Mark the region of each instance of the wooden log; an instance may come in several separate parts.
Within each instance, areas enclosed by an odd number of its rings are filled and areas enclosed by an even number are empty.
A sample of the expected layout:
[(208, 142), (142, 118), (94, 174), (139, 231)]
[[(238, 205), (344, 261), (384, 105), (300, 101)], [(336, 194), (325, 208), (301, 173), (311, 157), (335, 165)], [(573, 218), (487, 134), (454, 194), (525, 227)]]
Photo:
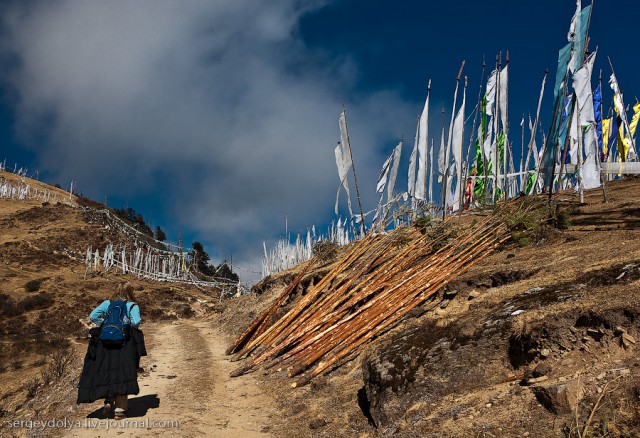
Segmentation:
[[(349, 354), (358, 347), (371, 339), (380, 332), (388, 327), (402, 317), (416, 305), (408, 306), (404, 309), (394, 313), (390, 317), (383, 320), (377, 327), (378, 328), (366, 331), (360, 336), (348, 348), (344, 348), (330, 359), (322, 362), (313, 370), (294, 382), (293, 387), (301, 386), (307, 383), (312, 379), (335, 364), (340, 359)], [(422, 302), (427, 296), (422, 294), (415, 302)], [(476, 257), (476, 260), (471, 260), (470, 266), (476, 263), (480, 259)], [(296, 369), (299, 370), (300, 366)]]
[(266, 324), (273, 316), (295, 289), (303, 277), (313, 264), (313, 262), (307, 263), (294, 280), (285, 290), (272, 305), (263, 312), (262, 315), (255, 319), (253, 323), (238, 338), (225, 352), (226, 355), (230, 355), (236, 352), (254, 337), (262, 333), (266, 328)]
[[(376, 318), (377, 315), (376, 314), (377, 310), (375, 310), (371, 316), (366, 316), (364, 320), (367, 321), (367, 320), (370, 321), (372, 316), (373, 317)], [(441, 287), (443, 285), (441, 284), (436, 284), (434, 287), (434, 291), (435, 291)], [(445, 273), (444, 276), (445, 277), (449, 275), (448, 273)], [(345, 339), (340, 339), (341, 342), (345, 341), (343, 340)], [(309, 359), (307, 359), (307, 362), (309, 362)]]
[[(427, 299), (462, 270), (465, 264), (478, 258), (481, 250), (504, 235), (504, 229), (500, 230), (498, 220), (494, 217), (479, 225), (468, 228), (453, 240), (448, 240), (450, 236), (445, 231), (438, 236), (425, 235), (414, 238), (406, 246), (395, 249), (388, 242), (393, 239), (382, 239), (359, 242), (346, 259), (331, 271), (331, 278), (306, 296), (307, 300), (291, 310), (260, 336), (253, 340), (253, 348), (260, 346), (251, 362), (235, 370), (233, 375), (238, 375), (248, 371), (263, 363), (266, 369), (277, 365), (290, 367), (289, 374), (293, 376), (300, 374), (321, 359), (312, 372), (304, 376), (312, 378), (345, 355), (357, 348), (359, 338), (375, 335), (397, 321), (399, 317)], [(408, 233), (411, 237), (418, 236), (414, 229)], [(347, 277), (335, 283), (340, 276)], [(434, 250), (436, 243), (443, 245)]]

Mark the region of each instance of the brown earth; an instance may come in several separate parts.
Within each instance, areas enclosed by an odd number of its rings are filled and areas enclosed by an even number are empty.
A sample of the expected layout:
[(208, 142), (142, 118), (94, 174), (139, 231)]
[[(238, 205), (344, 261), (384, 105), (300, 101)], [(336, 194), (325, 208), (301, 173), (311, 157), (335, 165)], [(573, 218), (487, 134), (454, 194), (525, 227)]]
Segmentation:
[[(573, 193), (562, 193), (556, 200), (571, 213), (569, 229), (544, 228), (529, 240), (518, 238), (452, 281), (434, 299), (411, 312), (398, 326), (371, 342), (361, 354), (351, 356), (338, 367), (301, 388), (292, 389), (284, 371), (266, 375), (259, 371), (232, 380), (228, 373), (238, 365), (222, 357), (225, 349), (297, 274), (294, 268), (256, 286), (256, 293), (229, 300), (219, 298), (217, 291), (203, 291), (187, 285), (157, 283), (113, 272), (85, 277), (83, 255), (89, 245), (100, 247), (119, 237), (75, 207), (34, 202), (0, 200), (0, 343), (0, 416), (2, 436), (36, 434), (107, 435), (82, 426), (67, 432), (50, 428), (41, 433), (7, 427), (9, 421), (31, 419), (83, 420), (97, 416), (100, 404), (75, 406), (75, 386), (86, 343), (86, 314), (112, 290), (117, 281), (127, 279), (137, 288), (150, 355), (142, 360), (141, 394), (131, 397), (131, 420), (178, 420), (181, 428), (138, 428), (118, 431), (132, 436), (173, 433), (182, 436), (311, 436), (492, 437), (541, 436), (640, 436), (640, 360), (637, 355), (640, 337), (640, 180), (632, 178), (607, 184), (609, 203), (602, 203), (602, 191), (589, 191), (582, 206)], [(54, 352), (64, 350), (73, 358), (60, 377), (45, 385), (32, 383), (56, 360)], [(308, 275), (303, 284), (328, 272), (326, 266)], [(461, 221), (474, 220), (470, 214)]]

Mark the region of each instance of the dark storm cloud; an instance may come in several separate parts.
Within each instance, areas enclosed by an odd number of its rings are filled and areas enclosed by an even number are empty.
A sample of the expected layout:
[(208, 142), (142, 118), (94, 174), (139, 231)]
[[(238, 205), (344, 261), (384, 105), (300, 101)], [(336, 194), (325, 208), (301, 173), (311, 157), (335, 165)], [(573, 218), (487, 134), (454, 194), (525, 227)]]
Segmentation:
[(164, 219), (182, 224), (216, 247), (209, 250), (213, 255), (234, 252), (239, 260), (255, 261), (262, 239), (281, 235), (284, 215), (299, 229), (329, 218), (338, 184), (333, 152), (338, 135), (338, 116), (347, 95), (353, 142), (366, 200), (372, 203), (375, 180), (384, 155), (382, 146), (397, 139), (416, 111), (391, 90), (362, 95), (349, 89), (358, 70), (348, 58), (332, 58), (306, 49), (296, 30), (301, 16), (327, 2), (229, 0), (225, 1), (126, 1), (96, 1), (16, 2), (1, 10), (6, 31), (3, 54), (11, 54), (18, 63), (2, 77), (15, 93), (20, 132), (38, 157), (40, 168), (60, 178), (75, 178), (88, 194), (140, 199), (152, 193), (161, 199)]

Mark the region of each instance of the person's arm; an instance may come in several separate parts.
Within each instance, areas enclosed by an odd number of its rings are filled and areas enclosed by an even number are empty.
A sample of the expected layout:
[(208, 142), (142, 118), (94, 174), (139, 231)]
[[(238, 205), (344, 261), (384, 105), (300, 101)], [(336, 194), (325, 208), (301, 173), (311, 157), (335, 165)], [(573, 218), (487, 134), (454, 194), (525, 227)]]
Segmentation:
[(95, 325), (99, 326), (102, 324), (104, 316), (108, 309), (110, 302), (109, 300), (105, 300), (104, 302), (97, 307), (90, 313), (89, 318)]
[(129, 309), (129, 313), (131, 324), (134, 328), (138, 328), (138, 327), (141, 322), (141, 318), (139, 306), (135, 303), (133, 303)]

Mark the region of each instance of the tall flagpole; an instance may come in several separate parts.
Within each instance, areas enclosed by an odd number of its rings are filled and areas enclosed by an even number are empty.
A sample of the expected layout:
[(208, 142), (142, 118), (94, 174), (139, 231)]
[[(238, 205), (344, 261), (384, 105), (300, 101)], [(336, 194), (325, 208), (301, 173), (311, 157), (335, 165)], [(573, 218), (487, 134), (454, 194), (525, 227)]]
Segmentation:
[[(525, 163), (525, 169), (527, 173), (527, 180), (529, 176), (528, 173), (529, 169), (530, 157), (537, 132), (539, 122), (540, 110), (546, 82), (546, 79), (548, 75), (548, 69), (546, 69), (544, 75), (541, 88), (535, 121), (531, 134), (531, 138), (528, 146), (527, 157)], [(537, 175), (540, 169), (540, 162), (536, 167), (536, 174), (534, 178), (534, 183), (537, 184)], [(533, 194), (535, 194), (536, 187), (534, 184), (533, 189)], [(534, 157), (534, 164), (537, 162), (536, 157)]]
[[(428, 136), (425, 136), (426, 138), (424, 154), (424, 174), (425, 172), (424, 179), (424, 189), (423, 193), (426, 195), (424, 197), (426, 201), (427, 195), (426, 197), (427, 191), (427, 175), (428, 161), (427, 157), (428, 149)], [(428, 85), (427, 102), (429, 102), (430, 93), (431, 87), (431, 79), (429, 79)], [(427, 111), (427, 129), (428, 127), (428, 105), (426, 109)], [(433, 163), (430, 164), (433, 166)], [(422, 136), (422, 132), (420, 135)], [(422, 119), (422, 114), (421, 117)]]
[(493, 202), (498, 203), (498, 190), (500, 162), (499, 149), (499, 133), (500, 93), (500, 72), (501, 62), (500, 58), (496, 56), (497, 75), (496, 80), (496, 99), (494, 115), (494, 134), (495, 138), (494, 167)]
[(508, 73), (509, 57), (509, 53), (507, 50), (506, 57), (506, 63), (505, 67), (507, 78), (506, 84), (507, 88), (505, 91), (505, 114), (506, 126), (503, 126), (504, 132), (504, 146), (503, 161), (504, 179), (503, 188), (505, 196), (505, 203), (508, 199), (508, 190), (509, 192), (508, 183), (508, 162), (507, 158), (510, 152), (509, 135), (508, 105)]
[(523, 189), (525, 181), (523, 168), (524, 162), (525, 144), (524, 146), (525, 130), (525, 114), (523, 113), (521, 124), (521, 153), (519, 170), (520, 176), (520, 192), (525, 191), (521, 189)]
[[(546, 150), (550, 145), (549, 141), (554, 139), (557, 147), (558, 138), (553, 139), (551, 136), (554, 131), (558, 114), (564, 109), (564, 101), (567, 96), (568, 88), (567, 84), (569, 76), (570, 70), (568, 67), (564, 76), (563, 83), (566, 85), (562, 87), (562, 96), (558, 95), (555, 102), (551, 125), (549, 130), (549, 134), (547, 135), (543, 150), (543, 159), (546, 154)], [(548, 170), (550, 174), (549, 183), (548, 204), (551, 206), (552, 202), (555, 174), (556, 156), (555, 152), (552, 160), (551, 169)], [(541, 162), (534, 182), (534, 186), (537, 185), (539, 175), (539, 171), (542, 164)], [(558, 125), (558, 130), (561, 128)], [(557, 68), (560, 68), (559, 64)]]
[(416, 132), (414, 142), (414, 147), (411, 155), (414, 159), (413, 164), (413, 173), (412, 171), (411, 159), (410, 162), (410, 167), (408, 187), (408, 193), (411, 199), (411, 212), (410, 217), (411, 221), (415, 220), (417, 216), (417, 202), (415, 196), (417, 178), (416, 175), (416, 161), (417, 157), (412, 155), (415, 153), (417, 156), (418, 150), (418, 141), (419, 131), (420, 117), (418, 117), (416, 124)]
[[(479, 87), (479, 91), (477, 104), (474, 116), (474, 120), (470, 137), (470, 139), (467, 151), (467, 164), (466, 168), (462, 171), (466, 171), (463, 180), (466, 181), (471, 164), (470, 153), (471, 148), (474, 141), (474, 136), (476, 132), (477, 120), (478, 113), (481, 111), (482, 105), (482, 89), (483, 85), (486, 66), (486, 63), (483, 58), (482, 74)], [(482, 150), (482, 158), (484, 155), (483, 148)], [(477, 173), (477, 162), (476, 164), (476, 175)], [(473, 188), (472, 190), (472, 197), (473, 195)], [(484, 146), (482, 143), (481, 148)]]
[[(601, 184), (602, 186), (604, 201), (608, 202), (605, 184), (605, 178), (602, 172), (602, 167), (600, 151), (598, 149), (595, 157), (597, 166), (599, 171)], [(592, 0), (591, 7), (588, 20), (587, 29), (585, 36), (585, 54), (588, 50), (589, 37), (588, 36), (595, 0)], [(601, 119), (602, 117), (602, 70), (600, 70), (599, 80), (600, 90), (601, 90), (600, 97)]]
[[(571, 137), (570, 133), (572, 128), (574, 116), (573, 115), (578, 107), (577, 102), (577, 97), (572, 93), (571, 102), (571, 112), (567, 114), (567, 117), (572, 116), (568, 119), (567, 128), (567, 135), (564, 143), (562, 152), (558, 177), (558, 192), (564, 189), (562, 181), (563, 174), (566, 169), (565, 163), (567, 154), (570, 148)], [(578, 133), (578, 138), (582, 135), (580, 127), (577, 127)], [(579, 125), (579, 119), (577, 119), (578, 123)], [(557, 198), (557, 192), (556, 195)]]
[[(354, 178), (354, 182), (355, 184), (357, 197), (360, 211), (361, 221), (361, 229), (365, 237), (366, 235), (366, 229), (364, 221), (364, 217), (363, 212), (357, 179), (355, 167), (355, 162), (354, 164), (351, 145), (348, 129), (346, 129), (348, 144), (349, 142), (349, 148), (350, 156)], [(347, 125), (346, 110), (343, 106), (343, 111), (345, 115), (345, 128)]]
[[(606, 203), (608, 203), (608, 198), (606, 190), (605, 183), (606, 178), (602, 171), (602, 159), (601, 150), (598, 150), (596, 154), (597, 165), (599, 169), (600, 176), (600, 180), (602, 185), (604, 201)], [(602, 125), (603, 108), (602, 103), (602, 69), (600, 69), (599, 79), (600, 97), (600, 124)], [(604, 144), (604, 137), (602, 140)]]
[(429, 159), (431, 163), (429, 177), (428, 200), (429, 208), (433, 213), (433, 186), (434, 162), (433, 157), (434, 141), (432, 137), (431, 148), (429, 151)]
[[(441, 142), (438, 157), (439, 161), (441, 156), (440, 152), (442, 152), (443, 167), (442, 172), (442, 178), (440, 188), (440, 196), (444, 202), (446, 197), (445, 190), (445, 182), (446, 166), (445, 159), (446, 153), (444, 149), (446, 148), (445, 139), (445, 110), (443, 104), (441, 114), (442, 118)], [(442, 209), (443, 207), (443, 211), (445, 207), (443, 204)]]
[[(448, 184), (449, 155), (451, 145), (453, 125), (454, 121), (458, 88), (463, 69), (465, 64), (465, 60), (463, 60), (456, 80), (456, 86), (454, 94), (453, 110), (452, 112), (449, 131), (448, 135), (447, 144), (445, 151), (445, 169), (443, 181), (444, 190), (443, 203), (443, 221), (446, 217), (446, 203)], [(444, 108), (443, 111), (444, 114)]]
[[(462, 175), (462, 166), (463, 162), (462, 149), (460, 152), (460, 162), (459, 167), (460, 171), (457, 174), (458, 182), (457, 180), (458, 187), (457, 191), (458, 197), (458, 207), (459, 211), (462, 211), (463, 202), (464, 196), (463, 197), (464, 187)], [(463, 106), (461, 110), (464, 112), (464, 107), (466, 99), (466, 91), (468, 83), (467, 75), (465, 78), (465, 82), (463, 94)], [(464, 116), (462, 122), (462, 135), (461, 142), (464, 138)], [(462, 148), (462, 144), (460, 147)]]
[[(582, 175), (583, 171), (582, 167), (583, 163), (583, 139), (581, 126), (578, 126), (578, 168), (581, 170), (577, 173), (578, 177), (579, 191), (580, 204), (584, 204), (584, 190), (583, 177)], [(578, 123), (580, 119), (580, 107), (576, 102), (575, 107)], [(577, 102), (577, 97), (573, 99)]]
[[(621, 117), (624, 124), (626, 130), (629, 135), (630, 142), (634, 152), (636, 159), (638, 159), (638, 155), (634, 138), (631, 134), (631, 132), (626, 115), (625, 113), (624, 116), (625, 117)], [(613, 66), (609, 57), (608, 58), (609, 64), (611, 68), (612, 72), (615, 77), (617, 83), (617, 75), (615, 75), (615, 72)], [(628, 157), (627, 155), (624, 160), (627, 161)], [(620, 94), (622, 94), (622, 91), (620, 91)], [(619, 87), (619, 82), (618, 84), (618, 89)], [(621, 104), (623, 103), (622, 101)]]

